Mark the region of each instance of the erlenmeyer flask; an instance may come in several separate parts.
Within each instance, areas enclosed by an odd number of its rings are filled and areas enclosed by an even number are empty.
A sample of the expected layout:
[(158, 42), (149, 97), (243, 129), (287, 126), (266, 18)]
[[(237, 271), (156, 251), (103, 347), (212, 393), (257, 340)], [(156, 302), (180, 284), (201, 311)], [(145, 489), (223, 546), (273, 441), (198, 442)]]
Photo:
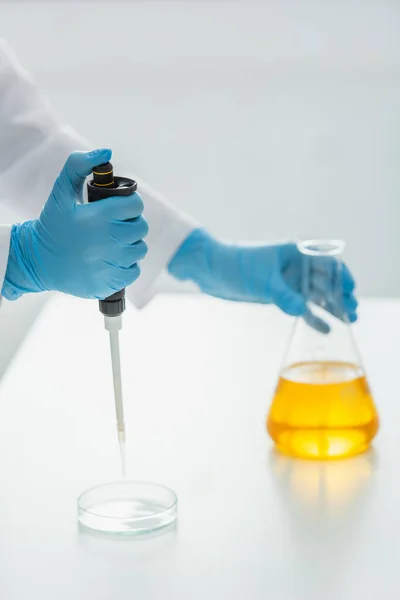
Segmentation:
[[(315, 459), (328, 459), (352, 456), (366, 450), (378, 429), (378, 417), (362, 364), (343, 305), (342, 263), (341, 258), (345, 243), (337, 241), (319, 241), (314, 240), (299, 243), (298, 248), (302, 256), (302, 287), (310, 312), (307, 318), (296, 318), (267, 421), (267, 430), (279, 450), (291, 456)], [(325, 331), (321, 332), (310, 325), (312, 319), (321, 319), (318, 324), (325, 325)], [(336, 316), (331, 315), (330, 310), (334, 311)]]

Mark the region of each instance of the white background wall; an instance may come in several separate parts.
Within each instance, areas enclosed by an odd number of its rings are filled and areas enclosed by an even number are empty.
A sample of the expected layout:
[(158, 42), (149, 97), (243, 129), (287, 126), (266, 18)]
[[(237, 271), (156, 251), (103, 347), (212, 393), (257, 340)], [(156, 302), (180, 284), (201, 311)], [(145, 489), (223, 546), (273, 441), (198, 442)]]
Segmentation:
[(22, 2), (0, 2), (0, 35), (6, 38), (24, 64), (51, 99), (61, 115), (97, 145), (112, 145), (118, 170), (134, 171), (220, 236), (236, 239), (266, 239), (312, 236), (341, 236), (348, 241), (347, 257), (358, 278), (361, 293), (377, 295), (399, 295), (400, 221), (400, 2), (380, 0), (280, 0), (260, 2), (195, 2), (79, 1)]

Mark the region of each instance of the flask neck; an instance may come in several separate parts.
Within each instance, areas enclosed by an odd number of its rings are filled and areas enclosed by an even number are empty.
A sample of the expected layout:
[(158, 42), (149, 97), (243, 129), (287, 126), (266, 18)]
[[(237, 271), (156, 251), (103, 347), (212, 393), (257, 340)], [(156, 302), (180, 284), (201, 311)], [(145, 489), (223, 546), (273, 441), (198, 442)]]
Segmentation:
[(299, 251), (304, 255), (316, 257), (336, 257), (340, 259), (345, 249), (345, 242), (341, 240), (323, 239), (308, 239), (310, 240), (299, 241), (297, 245)]
[(344, 242), (337, 240), (307, 240), (298, 243), (298, 249), (302, 256), (302, 281), (301, 286), (303, 295), (307, 301), (325, 308), (325, 302), (333, 302), (340, 311), (342, 307), (342, 256), (345, 245)]

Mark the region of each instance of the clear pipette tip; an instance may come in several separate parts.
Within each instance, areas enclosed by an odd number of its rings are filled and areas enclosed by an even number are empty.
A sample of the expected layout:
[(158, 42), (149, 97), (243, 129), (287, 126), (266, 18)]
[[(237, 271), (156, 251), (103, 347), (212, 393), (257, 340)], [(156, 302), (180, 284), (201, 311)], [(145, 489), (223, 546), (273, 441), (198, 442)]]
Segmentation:
[(120, 448), (122, 475), (125, 478), (126, 468), (125, 429), (123, 404), (121, 372), (119, 342), (119, 338), (118, 334), (122, 327), (122, 323), (121, 316), (115, 316), (113, 317), (105, 316), (105, 328), (109, 331), (110, 341), (110, 346), (112, 366), (114, 391), (114, 395), (117, 423), (118, 439)]
[(125, 478), (126, 476), (126, 442), (125, 429), (123, 430), (119, 430), (118, 428), (118, 437), (120, 452), (122, 477)]

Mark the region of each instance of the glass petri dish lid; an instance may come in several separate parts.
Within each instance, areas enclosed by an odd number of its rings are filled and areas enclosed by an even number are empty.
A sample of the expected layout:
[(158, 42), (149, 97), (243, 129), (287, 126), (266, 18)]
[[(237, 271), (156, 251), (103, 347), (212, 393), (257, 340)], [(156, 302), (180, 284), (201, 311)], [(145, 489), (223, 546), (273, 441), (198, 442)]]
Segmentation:
[(89, 489), (81, 494), (78, 499), (78, 523), (81, 528), (111, 535), (137, 535), (150, 533), (170, 525), (175, 522), (177, 515), (177, 497), (174, 491), (163, 485), (147, 482), (139, 482), (127, 480), (106, 483)]

